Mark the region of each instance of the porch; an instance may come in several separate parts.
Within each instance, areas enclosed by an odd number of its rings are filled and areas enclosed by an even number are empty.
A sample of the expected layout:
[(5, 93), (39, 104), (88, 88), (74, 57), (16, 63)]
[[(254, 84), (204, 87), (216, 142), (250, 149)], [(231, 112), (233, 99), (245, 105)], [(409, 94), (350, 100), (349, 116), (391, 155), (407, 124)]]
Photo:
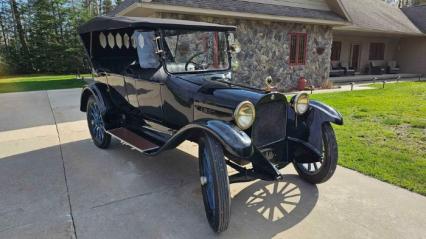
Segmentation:
[[(389, 65), (399, 66), (398, 58), (398, 54), (400, 50), (400, 41), (402, 36), (395, 34), (385, 34), (349, 31), (343, 30), (335, 30), (332, 48), (331, 61), (331, 67), (332, 71), (330, 76), (335, 77), (354, 75), (381, 75), (390, 73), (389, 69)], [(409, 73), (400, 69), (391, 73)], [(338, 72), (339, 68), (344, 69), (351, 69), (343, 72)], [(380, 72), (373, 68), (381, 68)], [(383, 76), (386, 78), (390, 76)]]

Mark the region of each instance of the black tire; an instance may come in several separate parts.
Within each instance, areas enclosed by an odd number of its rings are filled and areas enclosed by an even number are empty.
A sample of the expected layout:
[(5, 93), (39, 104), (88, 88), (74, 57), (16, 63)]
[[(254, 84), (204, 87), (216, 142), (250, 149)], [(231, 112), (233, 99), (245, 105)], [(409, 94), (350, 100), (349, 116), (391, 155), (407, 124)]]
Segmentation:
[(94, 97), (90, 96), (87, 103), (87, 120), (90, 133), (93, 141), (96, 146), (102, 149), (105, 149), (109, 147), (111, 142), (111, 136), (107, 133), (105, 131), (104, 127), (104, 123), (97, 103)]
[(225, 231), (228, 227), (230, 219), (231, 200), (230, 195), (228, 174), (223, 149), (220, 143), (210, 135), (204, 135), (199, 141), (199, 167), (202, 192), (206, 215), (209, 223), (213, 230), (218, 233)]
[[(315, 165), (312, 164), (294, 163), (295, 168), (301, 178), (310, 183), (314, 184), (318, 184), (323, 183), (330, 179), (333, 175), (335, 171), (337, 166), (338, 156), (338, 148), (336, 139), (334, 131), (329, 122), (322, 125), (322, 128), (324, 156), (322, 161), (315, 163)], [(321, 162), (320, 166), (317, 165)], [(313, 171), (310, 169), (314, 169)]]

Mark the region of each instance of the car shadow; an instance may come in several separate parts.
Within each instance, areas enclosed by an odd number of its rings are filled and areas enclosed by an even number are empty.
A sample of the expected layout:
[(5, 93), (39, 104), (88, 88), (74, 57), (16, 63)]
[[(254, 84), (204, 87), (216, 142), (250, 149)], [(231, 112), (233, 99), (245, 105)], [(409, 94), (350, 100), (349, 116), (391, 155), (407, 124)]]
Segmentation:
[(270, 238), (293, 227), (303, 220), (313, 209), (317, 203), (319, 194), (317, 186), (309, 184), (300, 179), (297, 175), (285, 175), (282, 180), (273, 182), (265, 181), (257, 181), (242, 190), (233, 197), (232, 202), (232, 220), (229, 229), (229, 233), (225, 233), (223, 237), (258, 238)]
[[(181, 187), (178, 194), (186, 194), (186, 196), (177, 196), (176, 201), (188, 201), (192, 203), (186, 205), (186, 210), (190, 211), (187, 216), (195, 218), (185, 219), (191, 221), (195, 220), (204, 225), (206, 230), (201, 230), (205, 238), (270, 238), (293, 227), (305, 219), (314, 208), (318, 200), (319, 192), (317, 187), (302, 180), (298, 175), (292, 174), (284, 175), (280, 181), (265, 181), (257, 180), (251, 183), (231, 184), (232, 207), (231, 220), (228, 230), (220, 234), (214, 234), (208, 226), (205, 216), (198, 176), (198, 158), (181, 149), (167, 151), (152, 160), (144, 157), (140, 158), (140, 154), (115, 141), (109, 151), (116, 158), (127, 155), (131, 157), (123, 157), (132, 160), (133, 156), (139, 159), (135, 162), (136, 170), (141, 172), (146, 170), (157, 173), (150, 175), (151, 184), (158, 185), (166, 183), (162, 175), (168, 175), (174, 181), (182, 181), (185, 186)], [(187, 228), (188, 224), (182, 224), (182, 228)], [(172, 227), (180, 227), (179, 223)]]
[[(168, 184), (164, 179), (164, 175), (168, 175), (173, 182), (182, 181), (184, 186), (175, 192), (186, 196), (178, 196), (174, 200), (179, 201), (178, 205), (184, 201), (191, 202), (185, 205), (187, 216), (192, 217), (185, 220), (196, 221), (202, 224), (204, 229), (200, 231), (207, 238), (270, 238), (293, 227), (305, 219), (314, 208), (318, 200), (319, 192), (317, 187), (302, 180), (298, 175), (292, 174), (284, 175), (280, 181), (265, 181), (257, 180), (251, 183), (231, 184), (232, 207), (231, 220), (228, 230), (218, 235), (211, 231), (205, 218), (198, 172), (198, 158), (181, 149), (176, 149), (165, 152), (151, 160), (142, 156), (138, 153), (115, 141), (109, 151), (114, 157), (134, 161), (137, 171), (142, 172), (147, 170), (156, 174), (150, 174), (150, 180), (153, 185)], [(178, 223), (175, 227), (187, 228), (188, 224)]]
[[(277, 181), (266, 181), (258, 180), (248, 183), (239, 183), (230, 185), (232, 199), (231, 220), (228, 230), (218, 235), (214, 235), (213, 238), (271, 238), (293, 227), (305, 219), (315, 207), (318, 201), (319, 195), (318, 187), (303, 180), (296, 174), (285, 174), (281, 180)], [(177, 164), (187, 165), (188, 171), (180, 171), (181, 175), (190, 176), (197, 181), (192, 183), (192, 190), (195, 198), (191, 199), (198, 204), (202, 202), (201, 189), (198, 182), (198, 158), (180, 149), (176, 149), (164, 153), (167, 155), (179, 155)], [(201, 209), (200, 213), (204, 217), (203, 207), (193, 205), (194, 209)], [(228, 174), (233, 174), (231, 169)], [(159, 171), (160, 175), (165, 172)], [(208, 238), (210, 234), (205, 236)]]

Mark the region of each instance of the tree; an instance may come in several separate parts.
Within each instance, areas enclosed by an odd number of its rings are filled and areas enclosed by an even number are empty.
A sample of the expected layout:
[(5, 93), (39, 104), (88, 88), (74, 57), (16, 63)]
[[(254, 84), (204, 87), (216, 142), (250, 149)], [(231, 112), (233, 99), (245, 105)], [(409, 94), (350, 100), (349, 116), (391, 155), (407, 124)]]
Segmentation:
[[(21, 14), (18, 8), (18, 4), (17, 4), (16, 0), (10, 0), (10, 3), (15, 26), (16, 27), (16, 31), (19, 39), (20, 47), (22, 56), (29, 59), (30, 57), (29, 49), (28, 48), (24, 30), (22, 26), (21, 18)], [(25, 69), (24, 71), (29, 71), (31, 68), (31, 60), (27, 61), (26, 60), (24, 65), (23, 63), (23, 65)]]
[(413, 0), (413, 5), (426, 5), (426, 0)]
[(102, 10), (102, 14), (106, 15), (107, 14), (111, 11), (112, 11), (113, 7), (112, 2), (111, 0), (105, 0), (103, 1)]
[(426, 2), (426, 0), (383, 0), (389, 4), (400, 7), (400, 8), (409, 6), (419, 4), (416, 2)]
[(1, 33), (0, 37), (2, 41), (0, 41), (1, 42), (2, 42), (7, 49), (8, 46), (8, 38), (6, 34), (5, 22), (3, 17), (3, 13), (0, 9), (0, 29)]
[(69, 73), (82, 72), (88, 70), (87, 64), (84, 64), (85, 51), (81, 44), (79, 36), (77, 32), (80, 25), (96, 15), (105, 14), (112, 10), (114, 1), (110, 0), (0, 0), (0, 63), (3, 68), (6, 67), (11, 74), (15, 73), (19, 74), (26, 73)]
[(412, 0), (398, 0), (397, 3), (398, 1), (398, 5), (400, 8), (412, 5)]

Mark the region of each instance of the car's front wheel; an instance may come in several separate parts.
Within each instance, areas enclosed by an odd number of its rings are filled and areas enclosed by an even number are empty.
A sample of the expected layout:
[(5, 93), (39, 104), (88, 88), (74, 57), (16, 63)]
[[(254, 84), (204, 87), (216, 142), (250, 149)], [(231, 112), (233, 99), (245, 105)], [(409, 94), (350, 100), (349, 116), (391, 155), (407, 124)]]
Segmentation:
[(312, 163), (294, 163), (295, 168), (301, 178), (302, 178), (308, 182), (314, 184), (324, 183), (332, 177), (335, 171), (337, 166), (338, 156), (338, 150), (337, 143), (333, 128), (331, 127), (330, 123), (326, 123), (322, 125), (323, 145), (323, 156), (321, 161)]
[(210, 225), (215, 232), (224, 232), (228, 227), (230, 219), (231, 197), (230, 199), (229, 181), (224, 154), (221, 144), (211, 136), (205, 135), (199, 140), (199, 167), (202, 192), (206, 215)]
[(90, 133), (93, 141), (96, 146), (100, 148), (105, 149), (109, 147), (111, 140), (111, 136), (107, 133), (105, 132), (103, 119), (98, 105), (94, 97), (90, 96), (87, 103), (87, 120)]

